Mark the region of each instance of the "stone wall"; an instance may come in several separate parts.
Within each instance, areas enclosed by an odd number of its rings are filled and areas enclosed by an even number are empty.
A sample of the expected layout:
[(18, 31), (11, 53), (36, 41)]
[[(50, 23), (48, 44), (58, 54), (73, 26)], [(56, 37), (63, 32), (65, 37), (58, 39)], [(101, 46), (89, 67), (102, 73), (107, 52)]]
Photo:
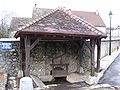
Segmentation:
[[(107, 39), (103, 40), (102, 39), (101, 46), (101, 58), (102, 58), (108, 55), (109, 53), (109, 40)], [(119, 38), (115, 38), (111, 40), (111, 52), (115, 51), (115, 49), (116, 51), (118, 47), (119, 49), (120, 43), (120, 39)]]
[[(90, 70), (90, 53), (88, 48), (86, 47), (88, 46), (84, 46), (83, 53), (83, 61), (80, 61), (79, 48), (76, 42), (56, 42), (58, 43), (52, 42), (40, 42), (31, 52), (31, 59), (30, 64), (31, 62), (31, 68), (30, 70), (31, 74), (38, 75), (39, 77), (42, 76), (46, 76), (51, 74), (51, 69), (52, 71), (51, 65), (53, 61), (57, 64), (58, 63), (67, 63), (68, 65), (68, 69), (69, 73), (78, 71), (77, 68), (79, 61), (81, 62), (81, 66), (85, 72)], [(18, 71), (20, 67), (19, 68), (20, 62), (19, 58), (20, 52), (19, 41), (0, 41), (3, 42), (7, 42), (12, 43), (12, 49), (0, 49), (0, 73), (4, 73), (3, 72), (7, 74), (9, 73), (12, 76), (17, 76)], [(109, 41), (105, 40), (106, 41), (102, 41), (101, 46), (101, 58), (107, 55), (108, 53)], [(113, 40), (112, 43), (112, 51), (116, 50), (116, 49), (120, 44), (119, 40)]]
[[(82, 61), (81, 62), (80, 59), (80, 54), (78, 45), (74, 42), (50, 42), (42, 43), (43, 42), (39, 43), (41, 45), (37, 45), (31, 52), (31, 60), (32, 58), (31, 63), (32, 63), (31, 68), (31, 74), (37, 75), (39, 76), (50, 75), (52, 69), (51, 64), (53, 63), (58, 64), (62, 63), (64, 64), (68, 64), (68, 71), (69, 73), (74, 72), (75, 72), (79, 69), (77, 67), (79, 62), (80, 61), (81, 63), (81, 64), (84, 69), (85, 70), (89, 70), (89, 64), (90, 66), (89, 61), (90, 61), (89, 58), (89, 51), (87, 51), (84, 47), (84, 52), (83, 56), (85, 57), (82, 57), (86, 60)], [(65, 68), (64, 66), (63, 68)]]
[[(69, 73), (78, 71), (77, 70), (77, 67), (80, 60), (80, 56), (78, 44), (77, 46), (76, 42), (56, 42), (49, 42), (43, 43), (45, 42), (40, 42), (31, 52), (31, 57), (30, 64), (31, 62), (30, 70), (31, 74), (37, 75), (39, 76), (50, 75), (52, 69), (51, 66), (51, 65), (53, 61), (56, 65), (57, 64), (61, 63), (66, 64), (67, 62), (68, 66), (68, 71)], [(20, 52), (19, 41), (8, 41), (8, 43), (12, 43), (12, 49), (0, 49), (0, 71), (5, 73), (9, 73), (12, 76), (17, 76), (18, 71), (20, 67), (19, 68), (20, 63), (19, 56), (20, 56)], [(86, 46), (84, 46), (84, 53), (83, 55), (84, 61), (81, 61), (81, 65), (84, 69), (85, 71), (89, 70), (89, 65), (90, 67), (89, 60), (90, 62), (89, 57), (91, 57), (87, 54), (89, 54), (89, 52), (86, 48)], [(7, 44), (7, 41), (6, 42)]]
[[(17, 74), (18, 69), (19, 71), (19, 42), (8, 42), (10, 41), (6, 42), (5, 40), (5, 43), (12, 43), (12, 49), (3, 49), (5, 50), (1, 49), (0, 50), (0, 72), (3, 73), (3, 72), (8, 74), (9, 73), (11, 75), (16, 76)], [(2, 43), (4, 43), (3, 41)]]

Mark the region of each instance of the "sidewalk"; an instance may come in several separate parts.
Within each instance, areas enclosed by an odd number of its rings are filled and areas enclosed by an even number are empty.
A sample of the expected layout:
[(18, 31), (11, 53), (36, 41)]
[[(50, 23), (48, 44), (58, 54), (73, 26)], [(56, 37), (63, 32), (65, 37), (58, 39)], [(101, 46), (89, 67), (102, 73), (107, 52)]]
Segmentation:
[(98, 73), (97, 79), (99, 80), (103, 75), (104, 73), (112, 63), (115, 59), (120, 53), (120, 49), (116, 50), (115, 51), (110, 54), (112, 55), (108, 55), (100, 60), (100, 68), (102, 71)]
[(105, 71), (111, 64), (119, 54), (120, 53), (120, 49), (117, 50), (111, 53), (111, 55), (108, 55), (100, 60), (100, 69), (103, 69)]
[(110, 54), (112, 55), (108, 55), (100, 60), (100, 68), (102, 71), (98, 73), (96, 73), (96, 75), (92, 77), (93, 76), (89, 76), (89, 77), (86, 81), (86, 83), (91, 84), (89, 85), (97, 84), (99, 80), (103, 75), (104, 73), (112, 63), (119, 54), (120, 53), (120, 49), (116, 50), (115, 51)]

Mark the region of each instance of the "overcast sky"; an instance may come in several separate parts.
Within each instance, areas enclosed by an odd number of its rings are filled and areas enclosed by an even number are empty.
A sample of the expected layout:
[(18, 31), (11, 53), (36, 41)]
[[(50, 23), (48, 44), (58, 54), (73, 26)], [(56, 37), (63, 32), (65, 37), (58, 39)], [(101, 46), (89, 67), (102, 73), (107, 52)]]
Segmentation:
[(89, 11), (93, 11), (91, 12), (95, 11), (94, 12), (98, 10), (98, 11), (100, 14), (106, 25), (109, 26), (109, 17), (108, 15), (111, 10), (113, 14), (112, 21), (112, 26), (116, 26), (120, 25), (120, 1), (118, 0), (0, 0), (0, 12), (3, 11), (8, 11), (15, 12), (16, 14), (16, 16), (23, 17), (31, 17), (32, 13), (32, 10), (34, 6), (34, 4), (37, 4), (37, 7), (44, 8), (53, 8), (53, 9), (58, 7), (61, 6), (72, 9), (72, 10)]

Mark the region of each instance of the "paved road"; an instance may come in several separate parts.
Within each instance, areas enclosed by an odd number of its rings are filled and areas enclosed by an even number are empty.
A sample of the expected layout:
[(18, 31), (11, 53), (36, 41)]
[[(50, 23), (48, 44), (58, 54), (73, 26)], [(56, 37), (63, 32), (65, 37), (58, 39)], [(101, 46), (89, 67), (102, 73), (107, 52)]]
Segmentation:
[(109, 84), (113, 86), (118, 86), (119, 85), (120, 87), (120, 53), (117, 58), (115, 60), (106, 71), (103, 76), (100, 80), (99, 83), (102, 84)]

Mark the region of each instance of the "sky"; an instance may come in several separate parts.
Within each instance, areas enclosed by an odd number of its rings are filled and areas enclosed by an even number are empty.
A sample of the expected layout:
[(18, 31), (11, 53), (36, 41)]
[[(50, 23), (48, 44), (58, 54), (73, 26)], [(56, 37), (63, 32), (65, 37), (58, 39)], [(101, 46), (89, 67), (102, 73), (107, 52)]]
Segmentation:
[(120, 8), (119, 3), (120, 5), (119, 1), (120, 2), (119, 0), (0, 0), (0, 13), (4, 11), (12, 12), (15, 13), (15, 16), (22, 17), (31, 17), (32, 15), (32, 11), (35, 4), (37, 4), (37, 7), (40, 8), (49, 8), (54, 9), (60, 7), (58, 6), (66, 7), (67, 9), (83, 11), (95, 12), (98, 11), (101, 17), (105, 23), (108, 28), (109, 26), (110, 21), (109, 17), (109, 13), (111, 10), (113, 14), (112, 17), (112, 26), (114, 27), (118, 27), (116, 26), (120, 25)]

